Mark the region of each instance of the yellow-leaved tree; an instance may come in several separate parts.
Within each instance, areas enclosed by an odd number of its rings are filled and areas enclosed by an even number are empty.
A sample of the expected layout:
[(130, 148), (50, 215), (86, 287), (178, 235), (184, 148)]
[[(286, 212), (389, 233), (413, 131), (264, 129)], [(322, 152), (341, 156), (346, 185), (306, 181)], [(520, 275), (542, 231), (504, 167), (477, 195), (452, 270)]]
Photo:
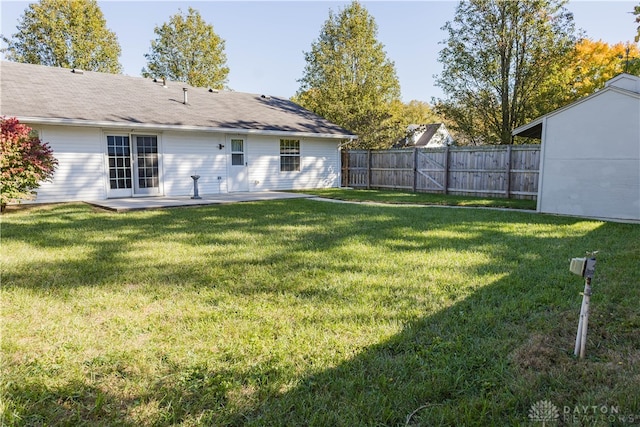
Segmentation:
[(576, 99), (590, 94), (604, 87), (605, 82), (619, 74), (624, 72), (640, 76), (640, 70), (635, 60), (640, 57), (640, 52), (636, 44), (624, 43), (609, 44), (601, 40), (596, 41), (586, 38), (579, 41), (576, 46), (572, 80), (572, 94)]

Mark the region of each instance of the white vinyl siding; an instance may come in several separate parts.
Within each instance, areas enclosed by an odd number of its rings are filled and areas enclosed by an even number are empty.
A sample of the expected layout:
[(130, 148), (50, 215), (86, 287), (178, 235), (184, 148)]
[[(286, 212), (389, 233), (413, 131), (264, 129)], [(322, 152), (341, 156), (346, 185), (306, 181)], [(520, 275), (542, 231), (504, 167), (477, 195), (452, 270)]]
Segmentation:
[(303, 176), (295, 184), (295, 188), (323, 188), (338, 187), (340, 183), (340, 153), (338, 148), (339, 144), (337, 141), (330, 142), (317, 139), (305, 140), (305, 142), (301, 159), (301, 168), (304, 172)]
[[(43, 141), (49, 143), (59, 163), (52, 182), (43, 182), (37, 190), (36, 203), (103, 200), (108, 197), (109, 173), (107, 150), (107, 135), (158, 135), (159, 195), (170, 196), (193, 196), (193, 180), (190, 175), (199, 174), (198, 187), (201, 196), (228, 192), (228, 166), (231, 162), (230, 140), (238, 137), (221, 133), (178, 131), (154, 132), (150, 130), (139, 133), (98, 128), (59, 126), (33, 126)], [(249, 191), (259, 191), (335, 187), (339, 186), (340, 160), (338, 139), (306, 138), (289, 138), (277, 136), (246, 135), (241, 138), (245, 140)], [(282, 138), (300, 140), (300, 171), (280, 171), (280, 142)]]
[(164, 132), (163, 137), (163, 151), (162, 158), (164, 190), (166, 196), (180, 196), (193, 195), (193, 180), (191, 176), (196, 174), (200, 176), (198, 183), (199, 195), (227, 193), (226, 182), (227, 170), (225, 149), (219, 149), (219, 144), (226, 145), (224, 134), (181, 132)]
[(340, 158), (337, 140), (325, 140), (317, 138), (300, 138), (300, 171), (280, 171), (280, 138), (264, 137), (249, 137), (249, 146), (251, 147), (249, 159), (250, 191), (279, 190), (313, 188), (339, 187)]
[(101, 200), (106, 198), (106, 190), (103, 133), (97, 128), (77, 128), (35, 125), (31, 126), (38, 131), (42, 142), (48, 142), (58, 163), (52, 181), (40, 183), (40, 187), (36, 189), (37, 197), (35, 201), (40, 203), (74, 201), (91, 200)]

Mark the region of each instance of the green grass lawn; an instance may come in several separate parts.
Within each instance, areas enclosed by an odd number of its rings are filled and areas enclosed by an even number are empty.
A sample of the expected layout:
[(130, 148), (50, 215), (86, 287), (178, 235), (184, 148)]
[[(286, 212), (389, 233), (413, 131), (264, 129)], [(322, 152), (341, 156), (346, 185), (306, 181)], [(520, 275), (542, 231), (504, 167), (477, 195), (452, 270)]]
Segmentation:
[[(444, 425), (489, 426), (536, 425), (529, 417), (533, 405), (544, 400), (556, 406), (563, 425), (635, 425), (640, 419), (640, 285), (640, 226), (533, 214), (529, 212), (344, 204), (300, 199), (121, 213), (104, 212), (82, 204), (64, 204), (16, 210), (2, 216), (1, 399), (2, 426), (95, 426), (221, 426), (365, 426)], [(586, 359), (572, 356), (584, 281), (569, 272), (569, 258), (583, 256), (586, 250), (600, 250), (593, 286)], [(603, 418), (602, 407), (614, 413), (615, 420)], [(578, 424), (567, 423), (568, 415), (581, 417)]]
[(348, 201), (367, 202), (385, 203), (390, 204), (409, 204), (432, 205), (467, 207), (484, 207), (507, 208), (531, 210), (536, 210), (536, 201), (523, 199), (489, 198), (450, 195), (430, 193), (410, 192), (394, 190), (375, 190), (336, 188), (301, 190), (302, 193), (315, 195), (321, 197), (329, 198)]

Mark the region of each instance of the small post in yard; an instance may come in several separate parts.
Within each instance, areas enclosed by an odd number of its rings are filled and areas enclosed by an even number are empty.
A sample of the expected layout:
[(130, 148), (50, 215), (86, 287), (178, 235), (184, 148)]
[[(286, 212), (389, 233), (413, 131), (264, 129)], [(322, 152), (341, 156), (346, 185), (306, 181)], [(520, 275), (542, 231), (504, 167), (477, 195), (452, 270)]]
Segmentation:
[(585, 283), (579, 321), (574, 350), (574, 355), (578, 356), (582, 359), (585, 355), (589, 313), (590, 297), (592, 293), (591, 288), (591, 281), (593, 277), (595, 269), (597, 251), (592, 252), (588, 252), (586, 258), (572, 258), (570, 264), (570, 271), (585, 278)]
[(196, 174), (191, 176), (192, 180), (193, 178), (194, 192), (194, 196), (190, 198), (193, 199), (201, 199), (201, 197), (199, 195), (198, 188), (198, 184), (197, 182), (200, 177), (199, 175)]

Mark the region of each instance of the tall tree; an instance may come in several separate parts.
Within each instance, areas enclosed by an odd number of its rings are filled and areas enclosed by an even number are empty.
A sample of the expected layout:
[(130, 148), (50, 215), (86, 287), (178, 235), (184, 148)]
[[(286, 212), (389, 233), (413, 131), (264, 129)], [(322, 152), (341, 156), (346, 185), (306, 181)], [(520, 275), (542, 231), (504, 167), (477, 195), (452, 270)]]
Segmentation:
[(540, 110), (556, 107), (553, 102), (541, 103), (541, 98), (553, 93), (541, 90), (554, 75), (566, 68), (568, 53), (575, 44), (573, 16), (563, 7), (567, 0), (463, 0), (457, 7), (453, 22), (447, 22), (443, 28), (449, 35), (439, 56), (444, 70), (435, 82), (448, 98), (436, 102), (439, 111), (454, 122), (454, 127), (472, 143), (512, 143), (511, 130), (546, 111)]
[(627, 43), (618, 43), (611, 45), (601, 40), (597, 41), (586, 38), (579, 41), (576, 46), (574, 65), (571, 69), (573, 76), (571, 80), (572, 92), (576, 99), (590, 94), (603, 87), (606, 81), (623, 72), (636, 74), (640, 71), (632, 61), (640, 56), (640, 52), (637, 46)]
[(596, 41), (588, 38), (582, 38), (576, 44), (574, 49), (567, 53), (567, 58), (563, 62), (572, 64), (571, 65), (555, 72), (553, 76), (537, 87), (537, 93), (535, 106), (540, 115), (589, 95), (604, 87), (606, 81), (623, 72), (640, 76), (640, 52), (637, 46), (627, 43), (609, 44), (600, 40)]
[(106, 21), (95, 0), (40, 0), (39, 2), (30, 4), (19, 21), (17, 28), (18, 32), (9, 39), (3, 35), (2, 39), (8, 46), (3, 50), (9, 60), (19, 62), (69, 68), (78, 68), (86, 70), (113, 73), (120, 73), (122, 68), (118, 60), (121, 50), (115, 34), (106, 27)]
[[(639, 24), (640, 24), (640, 9), (640, 5), (636, 5), (638, 6), (635, 6), (633, 12), (632, 12), (635, 16), (635, 22)], [(634, 39), (636, 43), (640, 42), (640, 25), (637, 28), (637, 32)]]
[(308, 109), (359, 135), (358, 146), (365, 148), (389, 146), (399, 131), (399, 123), (394, 119), (393, 104), (400, 100), (400, 87), (393, 62), (388, 59), (383, 46), (377, 39), (377, 26), (373, 18), (361, 4), (355, 1), (337, 14), (330, 10), (328, 19), (323, 26), (318, 40), (312, 43), (311, 51), (305, 53), (306, 64), (302, 78), (298, 80), (301, 85), (293, 100)]
[(145, 54), (148, 66), (141, 71), (144, 77), (166, 78), (170, 80), (184, 82), (197, 87), (209, 87), (215, 89), (223, 89), (228, 80), (229, 69), (226, 64), (225, 41), (215, 33), (213, 26), (205, 22), (198, 11), (190, 7), (186, 16), (180, 11), (171, 17), (169, 22), (155, 28), (154, 32), (158, 37), (151, 42), (150, 54)]

